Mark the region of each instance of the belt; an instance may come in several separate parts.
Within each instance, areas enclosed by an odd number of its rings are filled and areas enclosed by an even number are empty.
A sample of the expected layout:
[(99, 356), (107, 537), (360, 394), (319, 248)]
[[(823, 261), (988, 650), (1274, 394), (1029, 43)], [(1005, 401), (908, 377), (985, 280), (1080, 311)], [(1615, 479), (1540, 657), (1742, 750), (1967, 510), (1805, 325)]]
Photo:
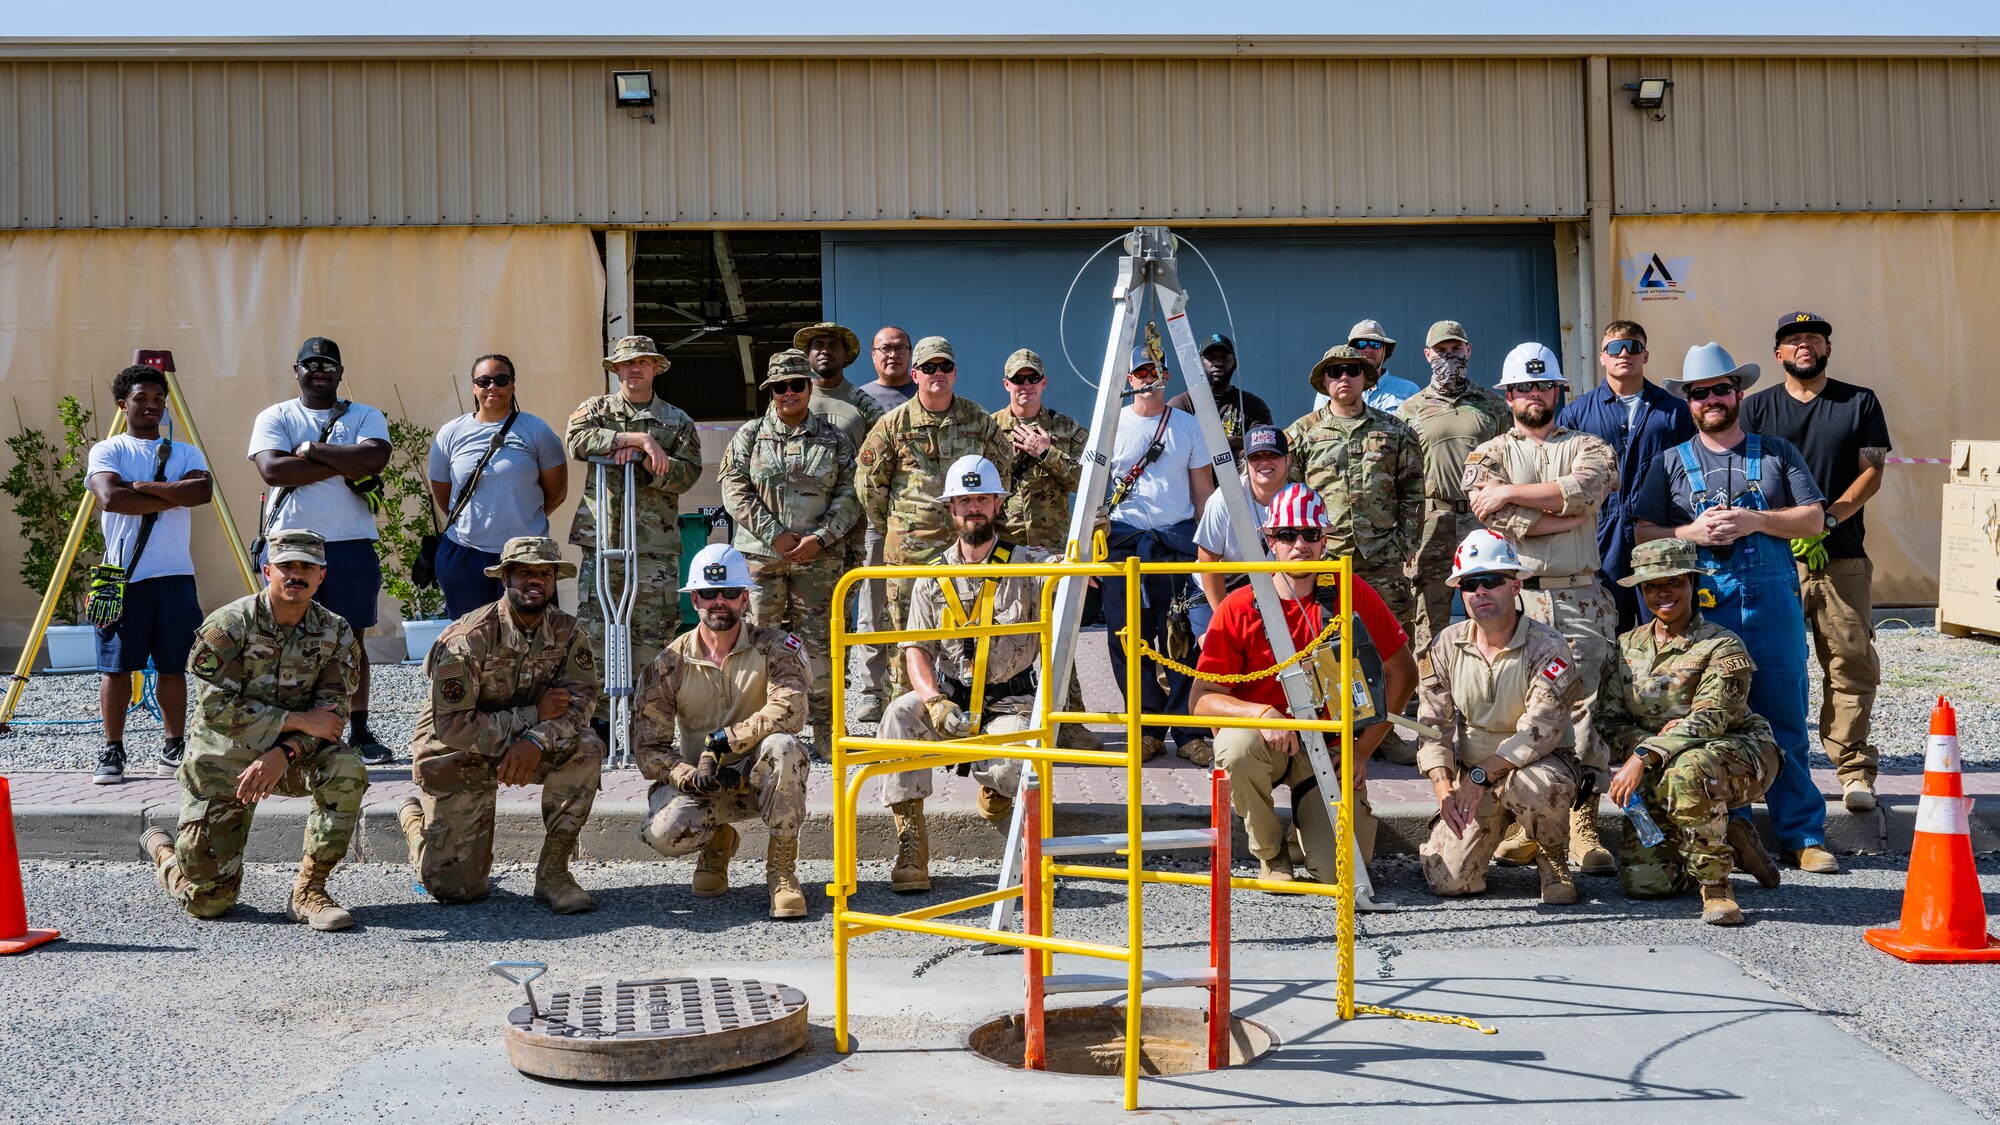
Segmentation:
[(1425, 502), (1428, 509), (1441, 510), (1451, 510), (1463, 514), (1469, 514), (1471, 510), (1468, 500), (1450, 500), (1427, 497)]
[(1597, 575), (1593, 573), (1567, 576), (1531, 576), (1523, 581), (1524, 588), (1539, 590), (1553, 590), (1577, 588), (1596, 585), (1598, 581)]

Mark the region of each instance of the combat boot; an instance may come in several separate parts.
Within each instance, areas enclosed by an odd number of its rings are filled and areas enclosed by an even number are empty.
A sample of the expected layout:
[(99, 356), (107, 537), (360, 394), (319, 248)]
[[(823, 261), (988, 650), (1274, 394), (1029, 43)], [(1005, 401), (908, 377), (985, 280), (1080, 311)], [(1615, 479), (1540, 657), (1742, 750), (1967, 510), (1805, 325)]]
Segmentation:
[(1067, 723), (1062, 725), (1058, 732), (1056, 744), (1060, 748), (1083, 750), (1098, 750), (1103, 748), (1103, 742), (1100, 736), (1085, 725), (1077, 723)]
[(1505, 835), (1495, 851), (1494, 862), (1503, 867), (1525, 867), (1535, 863), (1540, 847), (1518, 822), (1511, 822)]
[(691, 882), (692, 893), (699, 898), (719, 897), (728, 891), (728, 866), (739, 845), (740, 837), (732, 825), (722, 824), (711, 830), (699, 853)]
[(1741, 925), (1743, 914), (1733, 895), (1731, 887), (1725, 882), (1720, 884), (1704, 884), (1700, 886), (1702, 909), (1701, 919), (1704, 923), (1721, 926)]
[(897, 830), (898, 850), (891, 870), (891, 890), (900, 893), (928, 892), (931, 888), (928, 866), (928, 845), (922, 798), (914, 798), (892, 805)]
[(152, 826), (142, 834), (140, 845), (142, 857), (155, 867), (157, 880), (164, 891), (178, 900), (183, 900), (184, 896), (178, 888), (185, 888), (186, 880), (180, 869), (173, 837), (161, 829)]
[(591, 911), (593, 905), (592, 898), (575, 880), (567, 866), (576, 846), (576, 840), (550, 836), (545, 839), (537, 866), (533, 896), (545, 903), (557, 914), (571, 914)]
[(397, 818), (407, 845), (411, 866), (417, 877), (422, 879), (425, 820), (419, 799), (414, 796), (405, 796), (398, 806)]
[(1726, 840), (1733, 853), (1735, 869), (1750, 875), (1765, 889), (1775, 888), (1781, 884), (1779, 871), (1766, 851), (1754, 825), (1746, 819), (1730, 815), (1727, 819)]
[(1540, 875), (1541, 899), (1545, 905), (1570, 905), (1579, 902), (1579, 894), (1571, 878), (1567, 861), (1566, 848), (1545, 848), (1539, 848), (1539, 853), (1535, 861)]
[[(1260, 859), (1259, 881), (1296, 882), (1297, 876), (1292, 863), (1288, 857), (1282, 853), (1271, 859)], [(1288, 891), (1265, 888), (1267, 894), (1280, 895), (1296, 893)]]
[(1207, 769), (1213, 761), (1213, 746), (1209, 739), (1198, 737), (1190, 740), (1186, 743), (1177, 745), (1177, 754), (1197, 767)]
[(1414, 767), (1417, 762), (1417, 748), (1411, 741), (1403, 737), (1400, 731), (1392, 729), (1377, 746), (1374, 757), (1394, 765)]
[(797, 918), (804, 917), (807, 912), (806, 900), (796, 872), (797, 837), (781, 839), (774, 836), (767, 840), (767, 886), (770, 902), (770, 916), (775, 919)]
[(351, 914), (329, 896), (326, 890), (326, 882), (336, 864), (331, 861), (321, 861), (308, 856), (302, 859), (299, 872), (284, 914), (289, 920), (308, 924), (316, 931), (335, 931), (349, 928), (353, 921)]
[(1568, 851), (1581, 873), (1592, 875), (1607, 875), (1615, 873), (1616, 863), (1610, 851), (1602, 842), (1599, 833), (1594, 802), (1591, 809), (1571, 811)]
[(846, 717), (849, 723), (878, 723), (882, 717), (884, 705), (880, 695), (873, 693), (856, 693), (848, 710)]
[(1009, 826), (1011, 822), (1013, 799), (985, 785), (980, 785), (976, 798), (976, 807), (980, 816), (996, 826)]
[(1149, 762), (1165, 753), (1166, 748), (1164, 738), (1150, 734), (1142, 735), (1141, 762)]

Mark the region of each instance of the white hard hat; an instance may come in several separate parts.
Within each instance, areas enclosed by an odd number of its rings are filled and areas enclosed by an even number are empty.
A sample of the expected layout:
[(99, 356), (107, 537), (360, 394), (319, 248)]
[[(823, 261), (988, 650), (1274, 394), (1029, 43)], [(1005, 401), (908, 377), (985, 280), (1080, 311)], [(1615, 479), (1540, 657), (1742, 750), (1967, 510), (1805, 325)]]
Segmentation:
[(1453, 557), (1453, 569), (1446, 582), (1455, 588), (1462, 578), (1469, 575), (1497, 573), (1523, 578), (1532, 573), (1521, 564), (1513, 546), (1505, 538), (1490, 530), (1482, 528), (1471, 533), (1461, 542)]
[(1503, 360), (1501, 378), (1497, 386), (1502, 389), (1512, 385), (1547, 382), (1559, 383), (1567, 387), (1567, 381), (1562, 374), (1557, 356), (1542, 344), (1530, 342), (1516, 345)]
[(701, 590), (724, 589), (747, 589), (754, 585), (745, 557), (732, 546), (725, 543), (707, 545), (694, 556), (690, 564), (688, 583), (680, 589), (684, 593)]
[(956, 460), (945, 474), (946, 487), (940, 496), (941, 502), (964, 496), (988, 495), (1004, 497), (1009, 493), (1002, 485), (998, 469), (989, 459), (975, 455), (965, 455)]

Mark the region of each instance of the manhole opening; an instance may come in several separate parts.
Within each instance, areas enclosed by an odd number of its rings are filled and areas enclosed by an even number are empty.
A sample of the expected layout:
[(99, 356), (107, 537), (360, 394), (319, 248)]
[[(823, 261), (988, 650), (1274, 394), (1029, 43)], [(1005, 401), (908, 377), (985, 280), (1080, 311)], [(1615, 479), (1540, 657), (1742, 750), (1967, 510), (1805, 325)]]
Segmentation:
[[(1049, 1009), (1044, 1016), (1048, 1072), (1116, 1077), (1122, 1073), (1125, 1049), (1125, 1010), (1123, 1006), (1094, 1006)], [(1184, 1075), (1207, 1071), (1207, 1014), (1206, 1009), (1144, 1006), (1141, 1013), (1140, 1072), (1150, 1076)], [(980, 1056), (1019, 1070), (1023, 1065), (1025, 1016), (1014, 1012), (979, 1026), (971, 1033), (967, 1045)], [(1228, 1065), (1239, 1066), (1256, 1061), (1276, 1047), (1276, 1038), (1268, 1029), (1253, 1021), (1231, 1018)]]

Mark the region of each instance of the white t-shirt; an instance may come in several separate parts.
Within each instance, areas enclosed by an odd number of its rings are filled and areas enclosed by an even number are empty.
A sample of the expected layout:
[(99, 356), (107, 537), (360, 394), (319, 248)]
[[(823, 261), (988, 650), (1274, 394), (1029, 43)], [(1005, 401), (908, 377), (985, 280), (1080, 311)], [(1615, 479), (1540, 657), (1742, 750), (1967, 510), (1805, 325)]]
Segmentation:
[[(1206, 503), (1194, 536), (1196, 545), (1218, 555), (1224, 561), (1244, 561), (1245, 557), (1234, 534), (1220, 486), (1210, 496)], [(1249, 502), (1254, 524), (1261, 527), (1268, 513), (1268, 505), (1258, 502), (1245, 485), (1245, 495)]]
[[(1195, 416), (1175, 409), (1161, 441), (1165, 447), (1160, 457), (1147, 466), (1121, 503), (1111, 511), (1111, 519), (1139, 528), (1164, 528), (1196, 517), (1189, 477), (1192, 470), (1211, 467)], [(1122, 410), (1114, 448), (1110, 476), (1114, 487), (1144, 455), (1159, 428), (1160, 418), (1139, 416), (1131, 405)]]
[[(270, 515), (266, 535), (289, 528), (303, 528), (319, 532), (327, 542), (377, 539), (377, 527), (365, 501), (351, 490), (345, 480), (337, 476), (290, 490), (281, 507)], [(308, 410), (297, 397), (263, 409), (254, 422), (248, 452), (250, 457), (267, 450), (289, 453), (303, 442), (318, 440), (332, 410)], [(330, 444), (357, 444), (371, 439), (389, 442), (387, 421), (378, 409), (353, 402), (325, 439)], [(278, 491), (274, 485), (265, 491), (273, 495)]]
[[(128, 583), (161, 576), (193, 575), (195, 571), (190, 554), (191, 508), (173, 507), (159, 512), (136, 571), (127, 576)], [(97, 442), (88, 452), (87, 475), (111, 472), (125, 483), (155, 479), (159, 439), (141, 440), (126, 432)], [(106, 561), (125, 564), (134, 546), (143, 515), (105, 512), (101, 513), (101, 526), (106, 543)], [(171, 445), (164, 480), (177, 482), (190, 472), (210, 470), (203, 454), (192, 442), (178, 441)]]

